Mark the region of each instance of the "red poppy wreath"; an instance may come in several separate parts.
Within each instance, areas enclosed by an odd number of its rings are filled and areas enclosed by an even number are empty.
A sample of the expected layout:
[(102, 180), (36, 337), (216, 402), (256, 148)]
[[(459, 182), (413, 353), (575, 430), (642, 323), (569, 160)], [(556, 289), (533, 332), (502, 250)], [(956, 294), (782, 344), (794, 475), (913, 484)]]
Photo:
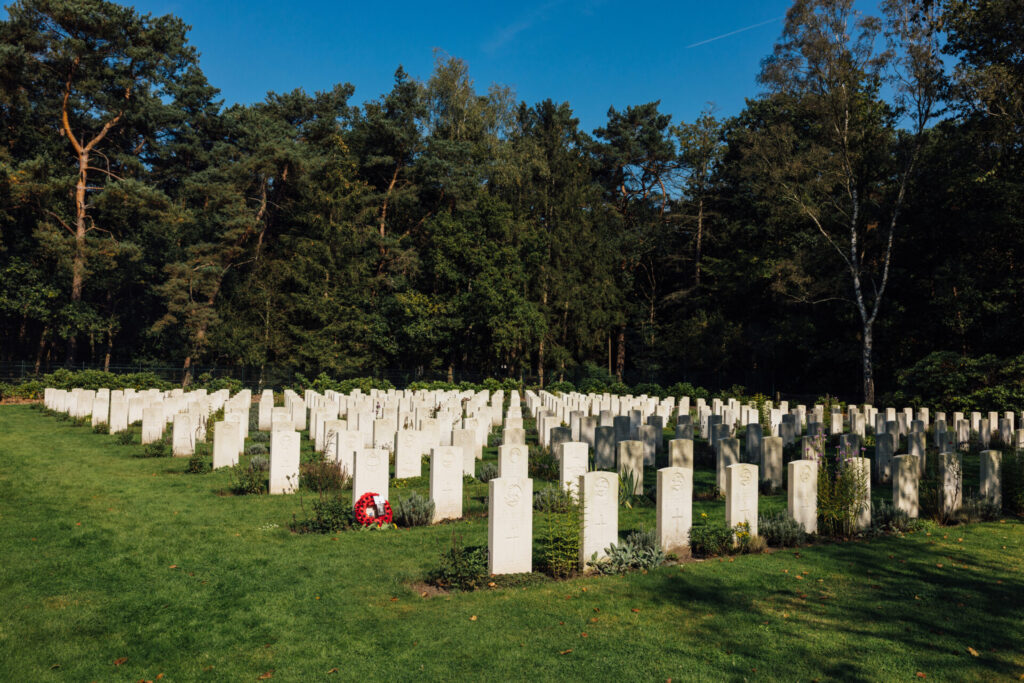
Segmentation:
[(387, 500), (382, 500), (378, 506), (375, 501), (377, 494), (373, 492), (367, 492), (361, 496), (354, 506), (354, 516), (357, 523), (363, 526), (368, 526), (374, 523), (379, 527), (392, 522), (393, 516), (391, 506)]

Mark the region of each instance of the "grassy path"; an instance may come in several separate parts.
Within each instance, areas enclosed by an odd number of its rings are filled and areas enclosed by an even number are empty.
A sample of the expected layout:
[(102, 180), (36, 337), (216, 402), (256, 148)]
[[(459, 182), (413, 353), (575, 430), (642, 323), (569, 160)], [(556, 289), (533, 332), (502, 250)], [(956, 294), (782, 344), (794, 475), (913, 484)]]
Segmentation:
[[(26, 406), (1, 406), (0, 411), (0, 681), (131, 681), (146, 680), (253, 680), (270, 671), (274, 681), (380, 679), (803, 680), (878, 681), (927, 680), (1016, 680), (1024, 674), (1024, 525), (1018, 520), (930, 530), (908, 535), (665, 567), (646, 574), (537, 583), (523, 587), (424, 598), (410, 585), (423, 577), (456, 531), (469, 543), (486, 542), (486, 517), (437, 527), (385, 532), (346, 532), (335, 537), (291, 534), (286, 523), (302, 512), (298, 496), (225, 497), (229, 474), (185, 475), (185, 459), (138, 459), (130, 456), (140, 449), (42, 415)], [(623, 513), (620, 527), (653, 524), (652, 508)], [(474, 515), (484, 510), (482, 484), (469, 490)], [(695, 511), (721, 516), (722, 502), (699, 502)], [(784, 507), (784, 497), (763, 500), (766, 507)]]

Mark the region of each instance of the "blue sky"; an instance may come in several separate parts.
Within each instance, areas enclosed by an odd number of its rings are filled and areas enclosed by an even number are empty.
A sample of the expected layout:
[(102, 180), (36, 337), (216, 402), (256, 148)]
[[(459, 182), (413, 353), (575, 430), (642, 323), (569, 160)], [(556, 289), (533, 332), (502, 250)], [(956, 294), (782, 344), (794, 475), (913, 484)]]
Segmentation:
[[(673, 114), (673, 121), (692, 121), (710, 101), (721, 115), (733, 115), (743, 108), (744, 98), (758, 93), (756, 78), (760, 60), (770, 53), (790, 0), (741, 0), (628, 3), (603, 0), (545, 0), (520, 3), (442, 2), (352, 2), (253, 0), (246, 2), (145, 0), (133, 4), (142, 12), (177, 15), (191, 25), (190, 41), (201, 53), (201, 65), (211, 83), (220, 89), (227, 103), (259, 101), (268, 90), (285, 91), (300, 87), (311, 92), (345, 81), (356, 86), (354, 104), (375, 98), (390, 89), (394, 71), (400, 63), (416, 78), (427, 79), (433, 66), (435, 47), (466, 61), (479, 92), (495, 82), (513, 87), (518, 99), (531, 104), (546, 98), (569, 102), (587, 131), (604, 124), (608, 108), (661, 100), (663, 112)], [(873, 8), (874, 1), (859, 2)]]

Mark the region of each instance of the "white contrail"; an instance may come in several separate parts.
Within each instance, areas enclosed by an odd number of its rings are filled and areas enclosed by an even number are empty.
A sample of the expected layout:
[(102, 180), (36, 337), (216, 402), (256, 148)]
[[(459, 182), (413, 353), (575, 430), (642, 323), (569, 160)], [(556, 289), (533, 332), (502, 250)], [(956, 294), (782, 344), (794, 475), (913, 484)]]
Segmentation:
[(742, 28), (714, 37), (688, 45), (687, 49), (699, 46), (728, 37), (780, 20), (785, 18), (784, 15)]

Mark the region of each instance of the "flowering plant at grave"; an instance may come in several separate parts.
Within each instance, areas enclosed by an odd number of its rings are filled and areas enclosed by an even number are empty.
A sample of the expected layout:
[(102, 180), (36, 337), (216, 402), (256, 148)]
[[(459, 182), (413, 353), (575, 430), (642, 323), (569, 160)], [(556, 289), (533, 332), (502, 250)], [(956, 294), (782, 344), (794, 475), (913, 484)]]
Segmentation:
[(374, 498), (377, 494), (373, 492), (367, 492), (361, 496), (354, 506), (354, 517), (356, 522), (363, 526), (375, 525), (381, 527), (392, 522), (393, 515), (391, 507), (387, 500), (383, 500), (383, 511), (378, 511), (374, 503)]

